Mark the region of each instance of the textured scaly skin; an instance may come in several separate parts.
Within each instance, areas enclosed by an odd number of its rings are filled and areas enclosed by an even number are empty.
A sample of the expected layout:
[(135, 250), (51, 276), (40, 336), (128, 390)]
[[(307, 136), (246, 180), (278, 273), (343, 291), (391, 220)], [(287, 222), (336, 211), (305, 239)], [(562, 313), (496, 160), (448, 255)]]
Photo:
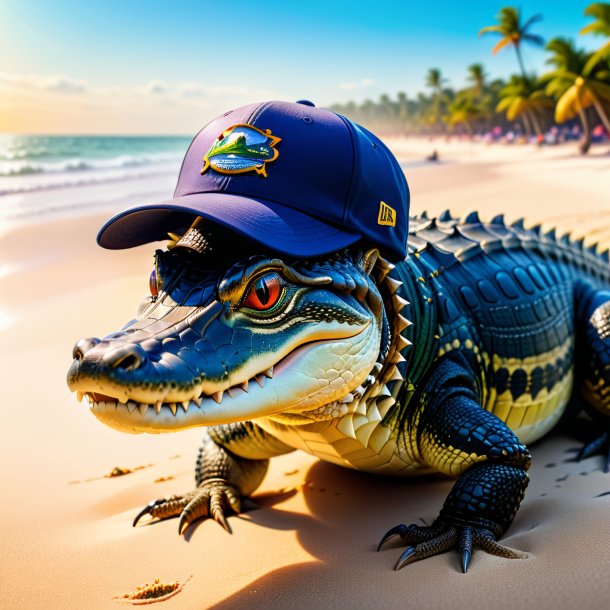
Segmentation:
[[(228, 528), (223, 512), (240, 510), (240, 499), (250, 495), (263, 479), (269, 458), (298, 448), (338, 465), (396, 476), (440, 472), (458, 479), (437, 519), (431, 527), (398, 526), (386, 534), (380, 546), (395, 535), (408, 545), (396, 567), (456, 547), (461, 554), (463, 571), (467, 570), (474, 546), (509, 558), (523, 555), (496, 543), (512, 522), (525, 492), (530, 457), (525, 444), (543, 437), (563, 414), (576, 376), (590, 412), (608, 430), (610, 366), (610, 276), (607, 254), (535, 228), (526, 231), (521, 221), (507, 227), (500, 216), (485, 225), (474, 213), (458, 221), (447, 212), (432, 221), (424, 216), (411, 218), (408, 259), (394, 267), (372, 253), (345, 252), (316, 261), (295, 261), (280, 272), (293, 281), (299, 324), (317, 319), (319, 325), (340, 319), (345, 327), (364, 325), (367, 315), (379, 333), (361, 344), (352, 339), (355, 357), (340, 371), (342, 357), (333, 361), (336, 368), (319, 372), (329, 388), (344, 385), (345, 393), (310, 409), (289, 405), (235, 421), (229, 401), (226, 414), (214, 417), (234, 422), (210, 427), (196, 467), (196, 491), (152, 502), (141, 513), (161, 518), (181, 514), (180, 531), (198, 516), (211, 516)], [(207, 387), (198, 399), (205, 417), (209, 417), (212, 393), (229, 383), (232, 371), (244, 366), (244, 356), (236, 349), (232, 356), (218, 347), (252, 339), (245, 334), (226, 340), (219, 325), (220, 309), (199, 324), (191, 310), (173, 326), (151, 324), (145, 314), (123, 335), (77, 344), (75, 362), (68, 376), (71, 387), (96, 398), (96, 391), (108, 398), (137, 391), (139, 399), (158, 396), (159, 428), (169, 428), (177, 401), (199, 390), (187, 371), (201, 370), (200, 360), (204, 356)], [(275, 261), (252, 259), (237, 266), (218, 286), (220, 302), (239, 314), (239, 299), (250, 278), (266, 268), (280, 269)], [(165, 320), (193, 299), (191, 286), (198, 285), (205, 295), (192, 304), (211, 303), (215, 274), (204, 282), (184, 276), (171, 287), (174, 304), (160, 319)], [(149, 407), (126, 404), (93, 408), (104, 422), (124, 428), (126, 421), (143, 428)], [(161, 350), (154, 337), (162, 332), (162, 346), (181, 338), (180, 350), (173, 353), (162, 379), (150, 379), (152, 368), (137, 361)], [(111, 369), (105, 361), (115, 359), (127, 340), (138, 347), (128, 350), (129, 366)], [(298, 331), (294, 320), (277, 334), (256, 335), (271, 343)], [(582, 454), (609, 448), (606, 432)], [(308, 306), (307, 295), (323, 301), (325, 290), (342, 298)]]

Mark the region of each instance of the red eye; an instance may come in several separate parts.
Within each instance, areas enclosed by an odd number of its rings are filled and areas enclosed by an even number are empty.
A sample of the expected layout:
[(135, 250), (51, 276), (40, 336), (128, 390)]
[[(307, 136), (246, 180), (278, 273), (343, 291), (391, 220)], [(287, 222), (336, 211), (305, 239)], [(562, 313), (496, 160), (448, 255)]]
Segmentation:
[(156, 274), (156, 270), (153, 270), (150, 276), (149, 281), (149, 286), (151, 294), (153, 297), (157, 297), (158, 295), (157, 280)]
[(271, 273), (258, 278), (250, 287), (245, 298), (242, 305), (258, 311), (270, 309), (276, 304), (281, 294), (281, 287), (280, 280), (277, 274)]

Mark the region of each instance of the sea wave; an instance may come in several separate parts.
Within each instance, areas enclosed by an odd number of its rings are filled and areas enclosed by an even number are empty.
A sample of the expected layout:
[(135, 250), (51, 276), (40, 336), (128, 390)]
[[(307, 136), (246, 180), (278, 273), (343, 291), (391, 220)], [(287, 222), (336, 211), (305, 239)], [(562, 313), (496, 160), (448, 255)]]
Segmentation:
[(165, 165), (160, 167), (151, 168), (146, 170), (123, 172), (110, 172), (100, 175), (93, 172), (87, 172), (83, 175), (66, 175), (56, 174), (46, 181), (22, 181), (15, 183), (6, 179), (0, 181), (0, 197), (60, 189), (90, 186), (155, 177), (176, 175), (176, 167)]
[(149, 165), (172, 162), (179, 162), (181, 155), (166, 153), (168, 154), (142, 155), (125, 155), (104, 159), (85, 159), (73, 158), (61, 161), (53, 161), (45, 162), (26, 160), (0, 161), (0, 177), (10, 177), (27, 176), (41, 174), (53, 174), (79, 172), (87, 170), (109, 170), (138, 167)]

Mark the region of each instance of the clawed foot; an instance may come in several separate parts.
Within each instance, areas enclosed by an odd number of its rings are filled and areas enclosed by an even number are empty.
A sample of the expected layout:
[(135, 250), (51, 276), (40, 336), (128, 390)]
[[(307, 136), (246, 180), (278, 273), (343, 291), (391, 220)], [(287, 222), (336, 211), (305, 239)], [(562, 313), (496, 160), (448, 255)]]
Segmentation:
[(604, 432), (595, 439), (584, 445), (578, 454), (576, 460), (580, 461), (596, 454), (600, 454), (604, 456), (603, 472), (607, 473), (610, 472), (610, 433)]
[(222, 479), (211, 479), (201, 483), (194, 491), (181, 495), (173, 495), (165, 499), (158, 499), (151, 502), (135, 517), (133, 524), (134, 528), (144, 515), (150, 514), (153, 518), (164, 519), (180, 515), (179, 526), (179, 534), (183, 534), (193, 521), (201, 517), (210, 517), (220, 524), (227, 532), (232, 533), (231, 527), (226, 519), (226, 513), (228, 509), (237, 514), (241, 512), (241, 498), (237, 490), (227, 482)]
[(474, 548), (479, 548), (491, 554), (507, 558), (527, 558), (527, 553), (508, 548), (498, 543), (492, 531), (473, 525), (443, 523), (425, 527), (401, 524), (389, 530), (383, 537), (378, 547), (378, 551), (391, 539), (400, 538), (408, 547), (403, 553), (396, 564), (395, 571), (410, 563), (445, 552), (455, 547), (461, 555), (462, 571), (466, 573), (469, 566)]

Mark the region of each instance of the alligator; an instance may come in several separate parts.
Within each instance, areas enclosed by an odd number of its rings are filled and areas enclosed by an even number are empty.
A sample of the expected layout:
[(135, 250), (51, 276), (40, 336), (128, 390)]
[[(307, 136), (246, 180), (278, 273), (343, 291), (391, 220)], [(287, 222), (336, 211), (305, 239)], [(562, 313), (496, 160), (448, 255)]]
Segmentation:
[(156, 251), (150, 295), (143, 301), (135, 319), (103, 340), (88, 338), (76, 343), (68, 379), (70, 389), (87, 398), (92, 412), (102, 422), (120, 431), (158, 433), (205, 426), (204, 441), (195, 466), (196, 489), (150, 502), (135, 518), (134, 527), (144, 515), (159, 519), (178, 516), (181, 535), (195, 519), (210, 517), (231, 532), (227, 516), (239, 512), (264, 478), (270, 458), (299, 448), (325, 461), (361, 471), (401, 476), (440, 473), (457, 479), (435, 521), (427, 526), (397, 524), (382, 537), (379, 549), (390, 541), (406, 547), (395, 568), (456, 548), (466, 573), (475, 548), (510, 559), (525, 555), (498, 542), (513, 521), (527, 488), (530, 454), (526, 446), (549, 433), (566, 410), (576, 377), (582, 404), (602, 433), (582, 448), (579, 458), (605, 452), (608, 471), (610, 404), (610, 255), (573, 239), (516, 222), (510, 225), (500, 216), (483, 223), (475, 212), (456, 219), (447, 211), (435, 218), (412, 216), (406, 260), (393, 265), (376, 249), (361, 243), (325, 256), (299, 260), (267, 251), (260, 245), (197, 219), (182, 235), (171, 235), (167, 248)]

